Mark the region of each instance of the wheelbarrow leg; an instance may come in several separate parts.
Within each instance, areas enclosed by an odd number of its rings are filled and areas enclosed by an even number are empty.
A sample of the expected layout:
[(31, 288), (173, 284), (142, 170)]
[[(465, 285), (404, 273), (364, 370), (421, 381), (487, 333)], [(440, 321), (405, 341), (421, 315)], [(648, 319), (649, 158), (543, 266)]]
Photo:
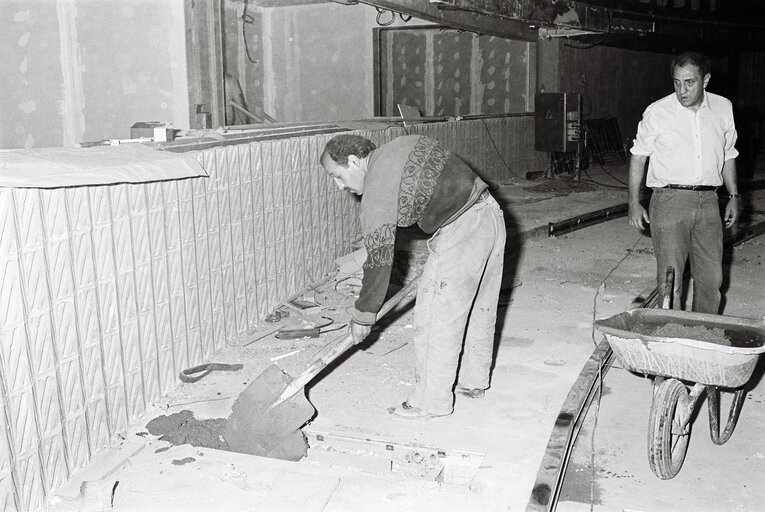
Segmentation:
[(715, 386), (707, 386), (710, 433), (711, 438), (714, 443), (718, 445), (724, 444), (731, 436), (735, 428), (745, 397), (745, 389), (742, 387), (735, 390), (728, 417), (724, 431), (720, 435), (720, 389)]

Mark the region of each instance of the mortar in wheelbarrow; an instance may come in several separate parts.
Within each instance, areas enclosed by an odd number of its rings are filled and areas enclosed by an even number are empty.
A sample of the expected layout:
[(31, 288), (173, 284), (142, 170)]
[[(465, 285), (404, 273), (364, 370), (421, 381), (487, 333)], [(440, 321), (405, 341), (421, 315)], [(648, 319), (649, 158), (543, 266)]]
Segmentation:
[[(604, 334), (617, 359), (623, 367), (634, 372), (691, 381), (703, 384), (729, 388), (742, 387), (751, 377), (759, 355), (765, 352), (765, 325), (762, 321), (748, 318), (661, 309), (633, 309), (595, 322), (595, 328)], [(655, 335), (656, 331), (669, 324), (678, 324), (678, 334), (685, 328), (690, 332), (697, 332), (699, 327), (722, 330), (724, 336), (719, 340), (710, 341), (688, 337), (672, 337)]]

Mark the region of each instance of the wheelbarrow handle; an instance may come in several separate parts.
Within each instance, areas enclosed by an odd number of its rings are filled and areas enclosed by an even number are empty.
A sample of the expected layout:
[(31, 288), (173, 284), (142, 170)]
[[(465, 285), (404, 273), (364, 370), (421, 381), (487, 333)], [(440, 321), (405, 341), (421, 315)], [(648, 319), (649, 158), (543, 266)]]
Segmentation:
[[(272, 404), (272, 408), (277, 406), (292, 397), (297, 393), (320, 372), (341, 355), (354, 346), (354, 342), (353, 337), (349, 330), (347, 334), (330, 342), (317, 353), (315, 361), (286, 387), (277, 400)], [(384, 303), (376, 317), (376, 322), (385, 315), (407, 296), (417, 285), (420, 275), (418, 274), (400, 290)]]
[(666, 269), (665, 273), (664, 294), (662, 305), (662, 309), (672, 309), (673, 305), (674, 292), (675, 272), (673, 266), (669, 265)]

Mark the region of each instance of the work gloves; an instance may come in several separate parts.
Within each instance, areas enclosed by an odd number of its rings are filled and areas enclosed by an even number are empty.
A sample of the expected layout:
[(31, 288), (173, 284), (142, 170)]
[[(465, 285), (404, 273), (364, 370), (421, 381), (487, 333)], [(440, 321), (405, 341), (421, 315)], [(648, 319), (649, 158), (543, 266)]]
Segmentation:
[(368, 325), (360, 324), (351, 320), (349, 330), (353, 338), (354, 345), (361, 343), (370, 333), (373, 325)]

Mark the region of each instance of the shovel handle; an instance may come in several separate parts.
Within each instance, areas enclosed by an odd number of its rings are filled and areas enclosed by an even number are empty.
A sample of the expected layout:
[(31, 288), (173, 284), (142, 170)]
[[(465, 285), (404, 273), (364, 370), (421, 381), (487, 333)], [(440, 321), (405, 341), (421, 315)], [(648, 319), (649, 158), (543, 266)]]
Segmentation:
[(665, 273), (664, 294), (662, 305), (662, 309), (672, 309), (673, 304), (672, 304), (674, 296), (674, 286), (675, 274), (673, 266), (668, 266)]
[[(341, 355), (354, 345), (354, 341), (349, 329), (347, 334), (334, 340), (321, 349), (316, 355), (316, 360), (287, 386), (271, 407), (275, 407), (293, 396), (297, 393), (320, 372)], [(419, 279), (420, 275), (418, 274), (400, 290), (384, 303), (377, 315), (376, 320), (378, 320), (384, 316), (415, 288)]]

